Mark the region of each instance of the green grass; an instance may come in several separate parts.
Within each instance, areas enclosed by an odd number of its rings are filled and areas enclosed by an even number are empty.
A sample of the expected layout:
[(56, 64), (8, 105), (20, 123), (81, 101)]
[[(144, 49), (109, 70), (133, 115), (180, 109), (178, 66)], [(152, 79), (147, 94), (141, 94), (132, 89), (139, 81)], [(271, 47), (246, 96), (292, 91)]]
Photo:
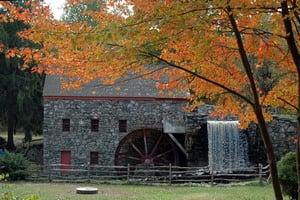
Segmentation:
[[(17, 132), (14, 136), (14, 142), (16, 146), (17, 144), (17, 146), (22, 144), (24, 137), (24, 133), (20, 132)], [(34, 140), (38, 139), (42, 139), (44, 137), (41, 135), (33, 135), (32, 138)], [(0, 135), (0, 137), (3, 137), (6, 141), (7, 139), (7, 133), (5, 132), (1, 132)]]
[[(273, 200), (274, 198), (271, 186), (218, 186), (210, 187), (201, 186), (197, 187), (179, 186), (147, 186), (125, 185), (114, 185), (100, 184), (96, 185), (84, 184), (74, 184), (52, 183), (36, 183), (20, 182), (18, 183), (13, 183), (10, 188), (17, 195), (24, 195), (37, 194), (43, 200), (118, 200)], [(97, 187), (100, 192), (96, 195), (79, 195), (75, 193), (75, 188), (80, 186), (90, 186)], [(2, 186), (0, 189), (0, 195), (5, 190)]]

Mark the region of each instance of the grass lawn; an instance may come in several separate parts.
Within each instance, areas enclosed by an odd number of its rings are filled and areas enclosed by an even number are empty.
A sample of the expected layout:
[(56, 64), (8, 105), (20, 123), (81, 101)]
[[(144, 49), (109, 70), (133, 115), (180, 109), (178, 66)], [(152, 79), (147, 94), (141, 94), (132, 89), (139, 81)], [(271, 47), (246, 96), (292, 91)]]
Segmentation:
[[(97, 185), (52, 183), (36, 183), (20, 182), (11, 184), (11, 188), (16, 195), (25, 195), (36, 194), (41, 197), (42, 200), (116, 200), (273, 200), (274, 198), (271, 186), (221, 186), (207, 187), (169, 186), (147, 186), (125, 185), (111, 185), (101, 184)], [(98, 187), (99, 194), (95, 195), (79, 195), (75, 193), (75, 188), (79, 186), (88, 186)], [(6, 189), (0, 188), (0, 195)]]
[[(16, 146), (17, 144), (17, 146), (22, 144), (24, 137), (24, 133), (20, 132), (17, 132), (14, 136), (14, 142)], [(42, 139), (44, 137), (41, 135), (33, 135), (32, 138), (34, 140), (38, 139)], [(3, 137), (6, 141), (7, 139), (7, 133), (5, 132), (1, 132), (0, 135), (0, 137)]]

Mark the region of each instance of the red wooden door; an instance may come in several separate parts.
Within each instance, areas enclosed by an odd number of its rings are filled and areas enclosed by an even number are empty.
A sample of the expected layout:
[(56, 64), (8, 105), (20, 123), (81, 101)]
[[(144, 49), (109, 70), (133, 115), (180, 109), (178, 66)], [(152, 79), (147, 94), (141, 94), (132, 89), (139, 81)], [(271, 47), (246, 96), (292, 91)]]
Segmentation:
[(68, 170), (70, 169), (71, 159), (71, 152), (69, 151), (61, 151), (61, 174), (64, 175), (68, 174)]

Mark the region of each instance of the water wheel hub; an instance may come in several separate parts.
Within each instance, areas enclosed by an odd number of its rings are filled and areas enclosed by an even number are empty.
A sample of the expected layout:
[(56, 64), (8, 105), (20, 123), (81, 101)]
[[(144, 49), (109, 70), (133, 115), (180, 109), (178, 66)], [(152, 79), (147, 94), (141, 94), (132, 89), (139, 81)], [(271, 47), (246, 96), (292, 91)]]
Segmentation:
[(153, 160), (148, 158), (147, 157), (144, 161), (144, 164), (147, 165), (152, 165), (153, 164)]

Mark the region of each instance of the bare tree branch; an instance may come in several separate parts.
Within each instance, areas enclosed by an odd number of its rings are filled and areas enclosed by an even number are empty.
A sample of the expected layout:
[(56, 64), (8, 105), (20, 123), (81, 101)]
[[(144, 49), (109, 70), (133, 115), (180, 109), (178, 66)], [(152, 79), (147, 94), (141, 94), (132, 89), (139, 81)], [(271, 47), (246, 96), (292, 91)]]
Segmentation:
[(253, 106), (254, 106), (254, 103), (249, 99), (245, 96), (244, 96), (238, 92), (232, 89), (231, 89), (224, 85), (220, 83), (205, 77), (195, 72), (189, 70), (181, 66), (177, 65), (162, 58), (149, 52), (142, 52), (141, 50), (141, 53), (145, 56), (156, 58), (158, 60), (170, 66), (188, 73), (198, 78), (214, 85), (217, 86), (242, 99), (246, 102)]
[(297, 111), (299, 111), (299, 108), (294, 105), (286, 100), (280, 97), (278, 97), (279, 100), (290, 106), (296, 110)]

